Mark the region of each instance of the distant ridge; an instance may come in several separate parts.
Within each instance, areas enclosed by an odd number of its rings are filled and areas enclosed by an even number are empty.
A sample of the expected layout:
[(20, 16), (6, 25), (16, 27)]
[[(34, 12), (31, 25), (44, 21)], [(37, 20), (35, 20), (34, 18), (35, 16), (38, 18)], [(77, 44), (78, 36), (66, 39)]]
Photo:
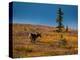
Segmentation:
[[(49, 31), (55, 31), (57, 29), (54, 25), (53, 27), (51, 26), (41, 25), (29, 24), (18, 24), (16, 23), (12, 25), (15, 26), (16, 30), (18, 26), (18, 29), (20, 27), (21, 28), (22, 26), (22, 30), (24, 26), (25, 29), (30, 29), (42, 31), (46, 32)], [(72, 32), (76, 33), (77, 31), (78, 30), (73, 30), (69, 28), (68, 31), (71, 32)], [(65, 29), (65, 28), (64, 27), (64, 29)]]

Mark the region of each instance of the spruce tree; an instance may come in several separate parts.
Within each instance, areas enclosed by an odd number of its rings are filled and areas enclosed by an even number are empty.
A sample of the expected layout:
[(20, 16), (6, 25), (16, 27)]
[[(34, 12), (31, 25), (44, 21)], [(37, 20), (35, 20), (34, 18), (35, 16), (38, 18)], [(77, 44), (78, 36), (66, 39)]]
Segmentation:
[(66, 26), (66, 32), (68, 32), (68, 26)]
[(61, 32), (63, 27), (64, 27), (62, 23), (63, 21), (63, 16), (62, 18), (63, 14), (63, 13), (61, 9), (62, 8), (59, 8), (57, 14), (56, 22), (58, 23), (57, 29), (58, 27), (58, 32)]
[(57, 12), (57, 16), (56, 21), (58, 24), (57, 29), (58, 27), (57, 32), (59, 32), (58, 36), (59, 35), (60, 36), (60, 40), (59, 43), (61, 47), (65, 47), (67, 43), (65, 37), (64, 39), (64, 35), (62, 34), (64, 34), (63, 30), (64, 26), (62, 22), (63, 22), (63, 16), (64, 14), (61, 8), (59, 8)]

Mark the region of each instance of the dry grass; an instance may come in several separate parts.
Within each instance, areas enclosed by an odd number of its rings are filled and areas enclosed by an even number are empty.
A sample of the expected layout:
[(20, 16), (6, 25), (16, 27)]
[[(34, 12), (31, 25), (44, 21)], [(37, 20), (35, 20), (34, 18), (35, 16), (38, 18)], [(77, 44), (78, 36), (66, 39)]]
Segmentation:
[[(53, 27), (42, 26), (38, 25), (40, 26), (36, 25), (24, 24), (14, 24), (13, 27), (13, 56), (14, 58), (25, 57), (29, 57), (44, 56), (51, 56), (60, 55), (77, 54), (78, 43), (77, 45), (78, 39), (77, 32), (72, 34), (68, 32), (67, 33), (63, 33), (64, 37), (66, 41), (65, 45), (61, 44), (63, 43), (59, 43), (61, 42), (60, 37), (60, 33), (54, 32), (55, 28)], [(31, 43), (29, 37), (28, 39), (28, 34), (25, 32), (41, 32), (41, 38), (38, 38), (35, 44)]]

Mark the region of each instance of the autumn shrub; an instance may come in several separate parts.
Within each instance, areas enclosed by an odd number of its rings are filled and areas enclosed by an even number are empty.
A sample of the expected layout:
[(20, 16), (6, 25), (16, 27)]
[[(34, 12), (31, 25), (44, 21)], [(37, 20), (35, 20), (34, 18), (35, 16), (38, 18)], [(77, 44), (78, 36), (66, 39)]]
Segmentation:
[(32, 48), (28, 47), (20, 47), (15, 49), (18, 51), (22, 51), (27, 52), (32, 52)]

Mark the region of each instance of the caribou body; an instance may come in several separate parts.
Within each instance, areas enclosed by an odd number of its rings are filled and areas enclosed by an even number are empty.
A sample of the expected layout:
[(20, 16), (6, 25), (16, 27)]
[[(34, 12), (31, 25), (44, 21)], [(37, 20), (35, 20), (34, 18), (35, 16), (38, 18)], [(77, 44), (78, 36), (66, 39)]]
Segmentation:
[(41, 37), (41, 33), (35, 32), (36, 33), (33, 32), (31, 33), (29, 33), (29, 38), (33, 44), (34, 43), (35, 43), (38, 37)]

